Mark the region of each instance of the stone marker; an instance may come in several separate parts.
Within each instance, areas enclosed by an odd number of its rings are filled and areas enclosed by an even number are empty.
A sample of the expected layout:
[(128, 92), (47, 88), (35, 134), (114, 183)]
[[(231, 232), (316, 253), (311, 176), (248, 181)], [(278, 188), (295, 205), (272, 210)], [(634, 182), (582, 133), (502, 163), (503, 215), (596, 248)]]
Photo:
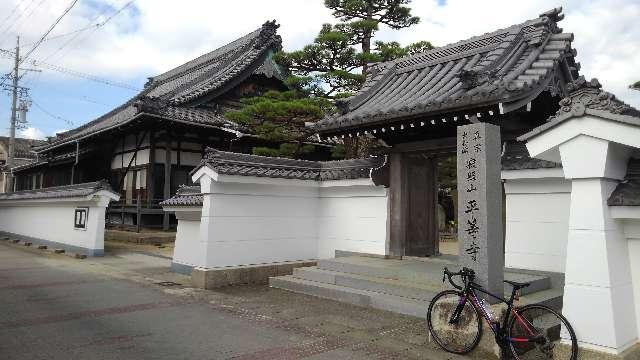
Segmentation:
[(503, 291), (504, 262), (503, 229), (501, 170), (501, 151), (500, 128), (494, 125), (482, 123), (468, 125), (457, 127), (457, 173), (458, 195), (458, 232), (460, 265), (475, 269), (476, 275), (476, 282), (492, 293), (502, 295)]

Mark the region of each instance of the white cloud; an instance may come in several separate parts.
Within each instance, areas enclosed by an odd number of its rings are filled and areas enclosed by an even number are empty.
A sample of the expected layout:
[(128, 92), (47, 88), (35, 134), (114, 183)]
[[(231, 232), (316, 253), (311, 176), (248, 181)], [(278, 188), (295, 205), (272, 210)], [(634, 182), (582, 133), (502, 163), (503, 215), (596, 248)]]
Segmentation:
[(16, 136), (29, 139), (40, 139), (40, 140), (45, 138), (45, 133), (39, 129), (34, 127), (27, 127), (26, 129), (20, 130), (18, 131), (18, 135)]
[[(311, 41), (322, 23), (335, 21), (321, 0), (239, 0), (229, 1), (185, 0), (180, 2), (149, 0), (136, 0), (134, 8), (119, 15), (106, 26), (94, 32), (81, 33), (76, 41), (48, 61), (53, 63), (117, 80), (125, 81), (132, 78), (155, 75), (220, 46), (256, 28), (266, 20), (275, 19), (281, 24), (280, 32), (286, 49), (296, 49)], [(640, 79), (640, 27), (636, 25), (640, 14), (640, 3), (636, 0), (564, 0), (566, 20), (559, 23), (565, 30), (575, 34), (574, 46), (578, 51), (577, 60), (582, 63), (582, 72), (587, 78), (598, 77), (606, 89), (634, 105), (640, 107), (640, 92), (629, 91), (628, 85)], [(466, 0), (447, 0), (445, 6), (439, 6), (436, 0), (414, 0), (411, 5), (414, 14), (423, 18), (420, 25), (398, 31), (383, 29), (378, 37), (387, 40), (397, 40), (404, 44), (419, 40), (429, 40), (436, 45), (442, 45), (524, 21), (558, 5), (558, 0), (517, 1), (503, 0), (470, 1)], [(26, 42), (34, 42), (69, 3), (65, 0), (46, 2), (18, 27)], [(52, 35), (65, 33), (85, 26), (100, 12), (95, 9), (95, 3), (107, 4), (116, 9), (128, 0), (81, 1), (58, 26)], [(39, 59), (45, 58), (68, 40), (68, 37), (44, 43), (33, 56)], [(0, 14), (7, 14), (19, 0), (5, 0), (0, 3)], [(0, 36), (0, 47), (11, 47), (10, 38)], [(0, 35), (6, 27), (0, 24)], [(104, 20), (112, 10), (101, 16)], [(42, 76), (52, 76), (50, 71)]]

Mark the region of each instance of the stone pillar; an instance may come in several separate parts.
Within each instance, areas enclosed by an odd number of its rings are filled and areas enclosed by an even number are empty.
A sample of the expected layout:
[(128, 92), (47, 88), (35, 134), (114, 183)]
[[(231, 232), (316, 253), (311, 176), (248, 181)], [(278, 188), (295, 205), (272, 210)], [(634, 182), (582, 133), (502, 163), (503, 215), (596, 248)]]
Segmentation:
[(609, 141), (580, 134), (559, 146), (565, 177), (572, 180), (572, 185), (564, 293), (563, 312), (575, 330), (581, 348), (590, 349), (613, 354), (619, 354), (638, 340), (634, 310), (634, 301), (627, 243), (620, 225), (611, 218), (607, 200), (619, 181), (624, 178), (629, 153), (627, 148)]
[(476, 281), (489, 291), (496, 294), (503, 294), (504, 260), (502, 209), (501, 161), (500, 157), (501, 151), (500, 128), (494, 125), (483, 123), (477, 123), (458, 127), (457, 160), (458, 206), (458, 235), (460, 260), (461, 265), (474, 269), (477, 276)]

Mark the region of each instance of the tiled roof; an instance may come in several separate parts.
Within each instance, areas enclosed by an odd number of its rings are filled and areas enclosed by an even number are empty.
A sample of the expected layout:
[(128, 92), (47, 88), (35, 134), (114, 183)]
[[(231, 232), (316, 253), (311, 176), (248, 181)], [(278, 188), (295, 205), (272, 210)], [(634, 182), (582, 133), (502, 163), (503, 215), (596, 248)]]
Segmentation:
[(202, 161), (201, 166), (208, 166), (219, 174), (230, 175), (308, 180), (320, 181), (365, 178), (369, 177), (372, 169), (382, 166), (385, 158), (380, 157), (322, 162), (269, 157), (219, 151), (214, 149), (208, 149)]
[(619, 184), (610, 196), (608, 200), (608, 205), (613, 206), (640, 206), (640, 159), (635, 159), (631, 158), (628, 164), (626, 177), (625, 177), (624, 181)]
[(81, 197), (88, 196), (104, 190), (114, 193), (107, 181), (101, 181), (71, 185), (55, 187), (44, 188), (36, 190), (30, 190), (5, 193), (0, 193), (0, 201), (36, 199), (53, 199), (58, 198)]
[(567, 85), (569, 95), (560, 101), (560, 108), (555, 115), (550, 117), (546, 123), (519, 137), (518, 140), (523, 141), (548, 130), (567, 120), (576, 117), (581, 117), (587, 114), (631, 125), (640, 126), (640, 111), (634, 108), (618, 99), (612, 94), (602, 90), (601, 85), (597, 79), (586, 81), (583, 76)]
[(571, 47), (573, 34), (563, 33), (556, 23), (564, 18), (559, 8), (542, 14), (537, 18), (526, 22), (422, 53), (372, 66), (366, 82), (359, 93), (339, 104), (340, 113), (315, 123), (314, 128), (324, 134), (362, 128), (401, 119), (418, 116), (427, 116), (498, 104), (518, 104), (524, 99), (529, 99), (536, 96), (550, 85), (555, 86), (554, 80), (560, 62), (565, 61), (570, 69), (569, 80), (577, 77), (578, 65), (574, 61), (575, 51)]
[(180, 186), (176, 194), (172, 197), (160, 203), (160, 205), (165, 206), (203, 206), (203, 196), (201, 192), (200, 186), (186, 186), (182, 185), (184, 186)]
[[(269, 51), (278, 50), (281, 46), (281, 39), (277, 32), (278, 25), (273, 21), (266, 23), (260, 28), (231, 43), (158, 76), (151, 78), (147, 86), (149, 90), (146, 95), (152, 98), (161, 98), (176, 104), (186, 103), (217, 90), (242, 73), (248, 70), (256, 71), (265, 61), (257, 61), (267, 56)], [(278, 77), (283, 74), (271, 71), (271, 75)]]
[(237, 40), (164, 73), (150, 79), (141, 92), (121, 106), (98, 118), (74, 129), (60, 134), (38, 149), (40, 151), (73, 140), (87, 136), (122, 125), (132, 120), (140, 113), (149, 113), (174, 120), (204, 125), (234, 128), (236, 125), (224, 119), (216, 112), (200, 108), (194, 108), (188, 103), (209, 95), (234, 83), (239, 82), (254, 73), (280, 78), (285, 77), (273, 62), (269, 54), (281, 48), (281, 39), (277, 32), (278, 25), (272, 20), (261, 27)]
[(551, 168), (557, 168), (561, 167), (561, 164), (530, 157), (527, 149), (525, 143), (510, 141), (505, 144), (504, 154), (501, 156), (502, 170), (521, 170), (528, 169)]
[[(29, 159), (35, 158), (35, 154), (36, 153), (32, 152), (32, 147), (40, 145), (44, 142), (41, 140), (37, 140), (21, 138), (15, 138), (15, 151), (14, 153), (16, 158)], [(0, 148), (6, 149), (7, 153), (9, 146), (9, 137), (4, 136), (0, 136)], [(5, 160), (4, 156), (0, 154), (0, 160)]]

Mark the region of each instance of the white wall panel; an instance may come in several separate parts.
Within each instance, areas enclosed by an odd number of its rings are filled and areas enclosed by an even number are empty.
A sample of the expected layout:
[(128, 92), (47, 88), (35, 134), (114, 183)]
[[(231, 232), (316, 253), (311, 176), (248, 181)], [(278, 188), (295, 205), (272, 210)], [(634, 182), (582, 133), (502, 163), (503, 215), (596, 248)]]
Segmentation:
[(505, 181), (506, 203), (505, 267), (557, 272), (564, 272), (565, 268), (571, 186), (570, 181), (562, 178), (521, 179), (513, 178)]

